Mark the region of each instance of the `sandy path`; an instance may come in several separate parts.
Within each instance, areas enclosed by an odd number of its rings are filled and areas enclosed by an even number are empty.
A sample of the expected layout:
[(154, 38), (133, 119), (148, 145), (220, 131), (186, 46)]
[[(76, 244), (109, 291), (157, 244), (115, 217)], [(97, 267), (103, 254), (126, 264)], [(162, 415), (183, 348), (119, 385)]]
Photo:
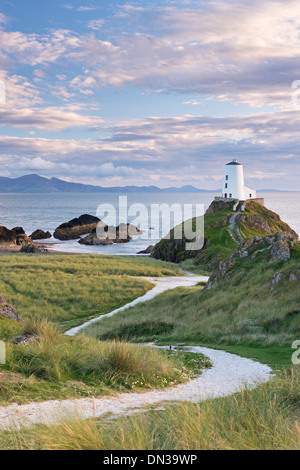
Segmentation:
[[(56, 400), (39, 403), (31, 403), (27, 405), (14, 405), (0, 408), (0, 429), (18, 427), (22, 424), (28, 426), (38, 423), (54, 424), (60, 421), (62, 417), (71, 417), (75, 415), (85, 418), (102, 416), (107, 413), (118, 414), (127, 413), (157, 404), (187, 401), (195, 403), (205, 399), (225, 396), (236, 392), (243, 386), (253, 387), (260, 382), (266, 382), (270, 379), (271, 369), (267, 366), (254, 361), (221, 351), (194, 346), (187, 349), (193, 352), (202, 353), (211, 359), (213, 367), (204, 371), (202, 375), (186, 383), (168, 389), (146, 391), (139, 393), (120, 393), (111, 397), (106, 397), (93, 399), (87, 398), (64, 400)], [(163, 291), (181, 286), (191, 286), (208, 279), (202, 276), (191, 276), (164, 278), (147, 278), (155, 284), (154, 288), (138, 299), (106, 315), (103, 315), (67, 332), (68, 335), (73, 336), (86, 326), (107, 316), (111, 316), (131, 306), (143, 301), (149, 300)]]
[(200, 282), (208, 282), (208, 276), (199, 276), (190, 274), (186, 276), (153, 278), (147, 277), (143, 277), (139, 279), (148, 280), (153, 283), (155, 287), (147, 292), (146, 294), (123, 306), (109, 313), (90, 320), (79, 326), (68, 330), (65, 334), (69, 336), (73, 336), (86, 327), (91, 324), (97, 322), (102, 319), (106, 317), (110, 317), (120, 312), (141, 302), (144, 302), (153, 299), (157, 295), (167, 290), (173, 289), (179, 287), (190, 287), (195, 285)]
[(213, 364), (212, 368), (204, 371), (201, 376), (186, 383), (170, 388), (139, 393), (121, 393), (114, 396), (92, 399), (87, 398), (72, 400), (57, 400), (40, 403), (32, 403), (28, 405), (1, 407), (0, 412), (0, 428), (18, 427), (22, 423), (27, 426), (37, 423), (54, 424), (60, 421), (62, 417), (71, 417), (77, 415), (84, 419), (95, 416), (100, 417), (108, 413), (118, 414), (127, 413), (146, 407), (166, 403), (187, 401), (195, 403), (205, 399), (225, 396), (240, 390), (242, 386), (254, 387), (258, 382), (266, 382), (270, 379), (271, 369), (267, 366), (260, 363), (221, 351), (195, 346), (188, 349), (194, 352), (202, 353), (209, 357)]

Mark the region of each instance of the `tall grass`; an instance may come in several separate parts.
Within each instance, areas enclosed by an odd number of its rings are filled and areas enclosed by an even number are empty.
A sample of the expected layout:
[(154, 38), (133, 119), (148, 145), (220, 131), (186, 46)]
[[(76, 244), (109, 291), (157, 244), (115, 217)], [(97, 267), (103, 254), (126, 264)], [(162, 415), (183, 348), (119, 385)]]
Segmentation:
[(10, 371), (20, 373), (28, 377), (33, 375), (39, 379), (55, 382), (66, 380), (81, 380), (89, 384), (108, 384), (113, 387), (124, 386), (131, 388), (135, 381), (146, 387), (161, 385), (162, 380), (175, 378), (179, 379), (178, 363), (157, 349), (133, 345), (119, 341), (101, 342), (81, 336), (73, 338), (65, 337), (47, 319), (26, 324), (22, 333), (36, 335), (36, 339), (29, 342), (26, 346), (8, 344), (7, 349), (7, 365)]
[(38, 319), (26, 323), (19, 332), (22, 336), (27, 335), (32, 339), (25, 344), (15, 344), (7, 343), (6, 366), (0, 366), (0, 405), (7, 404), (12, 402), (23, 403), (34, 400), (39, 401), (61, 398), (69, 398), (85, 396), (100, 396), (116, 391), (123, 391), (155, 388), (162, 388), (175, 383), (181, 383), (200, 373), (202, 369), (211, 365), (202, 354), (191, 358), (188, 353), (176, 354), (150, 347), (143, 347), (116, 340), (104, 342), (82, 336), (71, 338), (62, 334), (54, 325), (47, 320)]
[[(293, 257), (290, 261), (273, 263), (263, 260), (248, 260), (244, 262), (237, 263), (229, 279), (218, 287), (210, 291), (203, 291), (201, 286), (196, 286), (192, 288), (181, 288), (163, 293), (150, 301), (131, 308), (126, 313), (122, 312), (111, 318), (102, 319), (101, 323), (94, 323), (92, 328), (87, 327), (84, 331), (88, 336), (102, 338), (124, 337), (128, 340), (147, 341), (158, 339), (169, 342), (186, 342), (234, 345), (245, 344), (264, 347), (269, 346), (290, 347), (293, 341), (299, 339), (300, 329), (300, 291), (299, 287), (300, 271), (299, 258), (294, 250)], [(284, 273), (284, 279), (271, 292), (270, 285), (274, 273), (278, 271)], [(298, 275), (298, 281), (289, 281), (290, 273)], [(145, 327), (146, 323), (152, 326), (146, 332)], [(160, 328), (163, 321), (165, 328)], [(159, 338), (154, 332), (159, 331)]]
[(79, 418), (63, 421), (59, 426), (37, 426), (33, 429), (0, 434), (0, 448), (66, 450), (231, 450), (300, 450), (300, 388), (298, 371), (290, 372), (286, 372), (275, 378), (269, 384), (264, 384), (251, 391), (246, 389), (230, 397), (206, 401), (199, 404), (188, 404), (169, 406), (163, 411), (153, 411), (139, 415), (108, 421), (91, 419), (82, 422)]
[(106, 313), (119, 307), (146, 293), (151, 287), (151, 283), (131, 276), (152, 276), (175, 275), (182, 272), (178, 267), (156, 260), (124, 257), (52, 255), (47, 256), (15, 254), (17, 255), (0, 255), (0, 292), (9, 302), (15, 306), (20, 316), (25, 319), (34, 317), (45, 318), (57, 323), (63, 323), (66, 330), (67, 329), (80, 324), (87, 318)]

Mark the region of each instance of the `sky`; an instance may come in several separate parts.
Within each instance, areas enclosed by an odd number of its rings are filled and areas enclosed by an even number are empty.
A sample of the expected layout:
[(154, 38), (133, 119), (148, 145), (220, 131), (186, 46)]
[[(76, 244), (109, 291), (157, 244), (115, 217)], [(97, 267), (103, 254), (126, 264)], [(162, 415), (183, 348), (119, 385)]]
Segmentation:
[(256, 189), (300, 190), (300, 0), (215, 0), (140, 0), (132, 1), (76, 0), (70, 1), (2, 0), (0, 7), (0, 176), (17, 177), (32, 173), (76, 182), (106, 186), (151, 185), (163, 187), (190, 185), (205, 189), (220, 188), (224, 165), (234, 158), (244, 164), (246, 184)]

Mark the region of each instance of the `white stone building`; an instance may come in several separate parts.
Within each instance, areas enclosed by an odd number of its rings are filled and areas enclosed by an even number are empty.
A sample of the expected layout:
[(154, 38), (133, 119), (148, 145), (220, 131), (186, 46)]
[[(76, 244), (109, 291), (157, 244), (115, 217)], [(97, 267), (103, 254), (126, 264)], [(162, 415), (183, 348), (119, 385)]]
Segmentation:
[(225, 165), (224, 174), (222, 193), (222, 198), (239, 199), (237, 200), (243, 201), (256, 198), (256, 190), (246, 187), (244, 183), (244, 177), (243, 168), (242, 164), (238, 163), (237, 160), (233, 160), (233, 161)]

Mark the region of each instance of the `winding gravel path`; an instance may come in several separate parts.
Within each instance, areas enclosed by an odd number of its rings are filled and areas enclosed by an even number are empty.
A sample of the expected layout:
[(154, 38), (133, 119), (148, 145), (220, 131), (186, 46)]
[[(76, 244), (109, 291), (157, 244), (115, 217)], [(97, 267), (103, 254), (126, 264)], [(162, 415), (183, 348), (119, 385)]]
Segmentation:
[[(62, 417), (71, 417), (77, 415), (84, 419), (95, 416), (99, 417), (108, 413), (117, 414), (128, 413), (155, 405), (187, 401), (195, 403), (208, 398), (214, 398), (233, 394), (244, 386), (253, 387), (259, 383), (269, 381), (271, 374), (271, 368), (255, 361), (224, 352), (197, 346), (185, 348), (190, 351), (204, 354), (211, 359), (213, 367), (204, 371), (202, 375), (184, 384), (161, 390), (154, 390), (137, 393), (120, 393), (111, 397), (106, 397), (93, 399), (85, 398), (66, 400), (56, 400), (39, 403), (31, 403), (27, 405), (14, 405), (0, 408), (0, 428), (20, 427), (20, 425), (29, 426), (37, 423), (54, 424), (60, 421)], [(145, 295), (124, 307), (108, 314), (113, 315), (121, 310), (142, 301), (148, 300), (167, 289), (182, 286), (191, 286), (208, 279), (201, 276), (188, 276), (184, 277), (149, 279), (157, 285)], [(89, 324), (100, 319), (97, 318), (77, 328), (70, 330), (68, 334), (73, 335)]]
[(106, 317), (110, 317), (116, 314), (141, 302), (144, 302), (152, 299), (159, 294), (167, 290), (174, 289), (178, 287), (191, 287), (195, 285), (200, 282), (207, 282), (209, 278), (206, 276), (199, 276), (187, 273), (189, 274), (187, 276), (165, 277), (159, 277), (155, 278), (149, 277), (143, 277), (138, 279), (148, 280), (153, 283), (154, 287), (142, 296), (127, 304), (107, 314), (105, 314), (91, 320), (90, 320), (79, 326), (68, 330), (65, 334), (69, 336), (75, 336), (79, 332), (89, 325), (94, 323)]

